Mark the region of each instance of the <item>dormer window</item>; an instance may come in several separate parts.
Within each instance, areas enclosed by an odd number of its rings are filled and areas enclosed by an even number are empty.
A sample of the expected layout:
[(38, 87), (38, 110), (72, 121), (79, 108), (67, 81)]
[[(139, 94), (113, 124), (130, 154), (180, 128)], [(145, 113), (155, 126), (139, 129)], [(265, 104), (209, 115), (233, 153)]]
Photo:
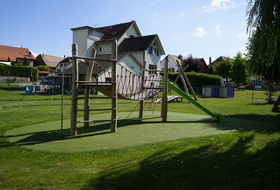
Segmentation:
[(148, 51), (148, 53), (152, 55), (156, 55), (159, 56), (159, 52), (155, 44), (156, 43), (152, 43), (149, 48)]

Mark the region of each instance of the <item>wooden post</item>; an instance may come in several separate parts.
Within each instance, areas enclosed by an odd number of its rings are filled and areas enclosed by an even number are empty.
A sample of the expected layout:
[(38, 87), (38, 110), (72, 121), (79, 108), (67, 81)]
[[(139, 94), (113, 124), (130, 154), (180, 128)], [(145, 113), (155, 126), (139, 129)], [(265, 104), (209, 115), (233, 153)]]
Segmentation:
[[(90, 100), (89, 98), (85, 98), (84, 101), (84, 121), (89, 121), (89, 117), (90, 113), (89, 111), (90, 105)], [(87, 81), (91, 82), (92, 77), (92, 73), (94, 66), (94, 61), (90, 60), (88, 64), (88, 65), (85, 81)], [(85, 97), (89, 97), (90, 95), (90, 88), (87, 86), (85, 90)], [(96, 54), (96, 50), (93, 48), (91, 52), (91, 57), (94, 58), (95, 58)], [(84, 122), (84, 127), (89, 127), (89, 122)], [(86, 83), (89, 84), (91, 83)]]
[(168, 58), (166, 55), (165, 59), (164, 70), (164, 77), (163, 86), (162, 103), (161, 114), (162, 118), (162, 122), (166, 122), (167, 120), (167, 114), (168, 106), (167, 102), (168, 90)]
[(76, 56), (78, 51), (78, 47), (77, 44), (73, 44), (72, 47), (72, 67), (72, 96), (71, 113), (71, 122), (70, 135), (76, 135), (77, 133), (76, 129), (77, 113), (77, 98), (76, 100), (78, 89), (78, 83), (75, 81), (78, 81), (78, 66), (77, 59), (73, 56)]
[[(116, 66), (117, 62), (112, 62), (111, 71), (112, 69), (112, 98), (112, 104), (111, 121), (111, 132), (117, 132), (117, 79)], [(111, 59), (116, 61), (117, 59), (117, 42), (116, 40), (111, 43)]]
[[(140, 89), (141, 91), (144, 90), (145, 78), (146, 61), (144, 59), (143, 65), (142, 76), (140, 86), (141, 84)], [(144, 102), (144, 100), (140, 100), (139, 103), (139, 118), (143, 118)]]
[(182, 67), (179, 63), (177, 59), (176, 62), (177, 62), (179, 69), (180, 69), (182, 74), (184, 78), (187, 83), (187, 84), (191, 91), (193, 95), (195, 100), (197, 100), (197, 97), (188, 79), (186, 75), (183, 71)]

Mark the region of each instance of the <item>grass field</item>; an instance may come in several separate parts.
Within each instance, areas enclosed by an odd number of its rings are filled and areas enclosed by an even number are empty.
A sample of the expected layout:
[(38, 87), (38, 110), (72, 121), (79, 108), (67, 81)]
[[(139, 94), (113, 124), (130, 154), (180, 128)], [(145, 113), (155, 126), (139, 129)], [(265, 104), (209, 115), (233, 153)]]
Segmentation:
[[(59, 121), (61, 117), (61, 95), (48, 96), (34, 95), (22, 96), (22, 88), (15, 86), (8, 87), (5, 83), (0, 83), (0, 189), (111, 189), (225, 189), (280, 189), (280, 134), (279, 130), (280, 120), (279, 113), (271, 113), (272, 105), (266, 104), (264, 91), (251, 91), (245, 90), (235, 91), (235, 97), (226, 99), (206, 98), (199, 98), (199, 102), (212, 111), (221, 113), (230, 118), (265, 122), (275, 125), (276, 127), (258, 131), (242, 131), (233, 133), (195, 137), (190, 137), (136, 145), (120, 148), (69, 153), (61, 152), (50, 152), (38, 151), (9, 143), (3, 134), (7, 131), (19, 127), (34, 125), (52, 121)], [(173, 102), (168, 104), (168, 110), (173, 113), (199, 114), (203, 116), (203, 112), (187, 102)], [(133, 110), (137, 103), (132, 101), (118, 100), (118, 110), (121, 112)], [(65, 94), (63, 117), (69, 120), (71, 101), (71, 96)], [(94, 107), (110, 107), (110, 102), (103, 100), (94, 103)], [(141, 127), (141, 123), (132, 126), (136, 128)], [(160, 111), (160, 105), (156, 105), (156, 111)], [(83, 146), (97, 146), (93, 143)]]

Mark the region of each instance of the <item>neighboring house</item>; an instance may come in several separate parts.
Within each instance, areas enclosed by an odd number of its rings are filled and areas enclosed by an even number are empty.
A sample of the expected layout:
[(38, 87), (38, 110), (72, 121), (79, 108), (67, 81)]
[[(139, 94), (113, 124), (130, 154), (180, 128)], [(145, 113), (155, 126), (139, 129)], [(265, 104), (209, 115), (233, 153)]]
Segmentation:
[[(111, 42), (116, 39), (117, 42), (118, 58), (117, 67), (121, 67), (120, 64), (127, 67), (130, 70), (138, 74), (143, 69), (145, 64), (145, 69), (158, 69), (160, 65), (160, 61), (161, 55), (165, 55), (163, 47), (158, 36), (159, 35), (154, 35), (142, 36), (138, 27), (135, 21), (124, 23), (103, 27), (93, 28), (95, 27), (85, 26), (71, 29), (73, 32), (73, 43), (76, 43), (78, 46), (78, 56), (90, 56), (90, 52), (92, 48), (95, 48), (96, 50), (97, 57), (103, 56), (109, 58), (111, 53)], [(149, 72), (144, 73), (149, 76), (150, 72)], [(99, 65), (103, 65), (102, 61)], [(121, 70), (117, 68), (117, 72)]]
[[(228, 59), (233, 60), (230, 58), (225, 56), (221, 56), (219, 57), (212, 62), (210, 60), (209, 67), (210, 68), (211, 68), (213, 73), (215, 74), (216, 70), (215, 68), (215, 64), (219, 63), (220, 62), (224, 61)], [(224, 86), (225, 86), (227, 82), (226, 83), (227, 79), (225, 78), (220, 77), (222, 78), (221, 81), (221, 85)], [(234, 83), (233, 82), (229, 82), (229, 86), (230, 85), (234, 86)]]
[[(178, 70), (177, 60), (181, 65), (181, 61), (178, 57), (178, 55), (172, 55), (168, 54), (167, 56), (168, 60), (168, 66), (169, 72), (178, 72), (179, 68)], [(200, 69), (199, 69), (198, 73), (209, 73), (209, 69), (204, 59), (202, 58), (193, 58), (194, 61), (198, 61)], [(164, 68), (165, 58), (161, 61), (160, 66), (161, 70), (165, 69)], [(182, 59), (189, 59), (186, 57), (182, 57)]]
[(35, 64), (34, 66), (42, 65), (45, 66), (49, 67), (52, 70), (50, 71), (54, 71), (58, 63), (64, 59), (64, 57), (60, 57), (49, 55), (42, 53), (44, 54), (39, 54), (36, 58)]
[(58, 63), (55, 68), (55, 71), (58, 73), (62, 73), (63, 70), (66, 65), (72, 61), (72, 58), (71, 57), (67, 57), (65, 58)]
[(220, 62), (224, 61), (231, 58), (225, 56), (221, 56), (219, 57), (212, 62), (210, 60), (209, 65), (209, 69), (211, 66), (213, 71), (215, 74), (216, 69), (215, 68), (215, 64), (219, 63)]
[[(26, 48), (14, 47), (10, 46), (0, 45), (0, 62), (2, 62), (9, 65), (12, 63), (21, 63), (26, 66), (33, 66), (34, 64), (35, 58), (31, 52)], [(27, 62), (26, 64), (24, 63)]]

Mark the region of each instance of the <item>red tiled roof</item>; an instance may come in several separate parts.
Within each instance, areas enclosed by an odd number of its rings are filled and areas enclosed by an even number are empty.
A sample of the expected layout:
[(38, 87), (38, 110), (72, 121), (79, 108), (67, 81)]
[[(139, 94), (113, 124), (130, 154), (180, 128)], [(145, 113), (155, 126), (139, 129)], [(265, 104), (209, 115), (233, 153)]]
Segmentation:
[(50, 74), (50, 72), (48, 71), (38, 71), (39, 74)]
[(7, 61), (9, 57), (11, 62), (16, 62), (17, 58), (22, 59), (25, 57), (30, 60), (35, 60), (35, 58), (30, 51), (26, 48), (15, 47), (9, 46), (0, 45), (0, 60), (5, 61)]

